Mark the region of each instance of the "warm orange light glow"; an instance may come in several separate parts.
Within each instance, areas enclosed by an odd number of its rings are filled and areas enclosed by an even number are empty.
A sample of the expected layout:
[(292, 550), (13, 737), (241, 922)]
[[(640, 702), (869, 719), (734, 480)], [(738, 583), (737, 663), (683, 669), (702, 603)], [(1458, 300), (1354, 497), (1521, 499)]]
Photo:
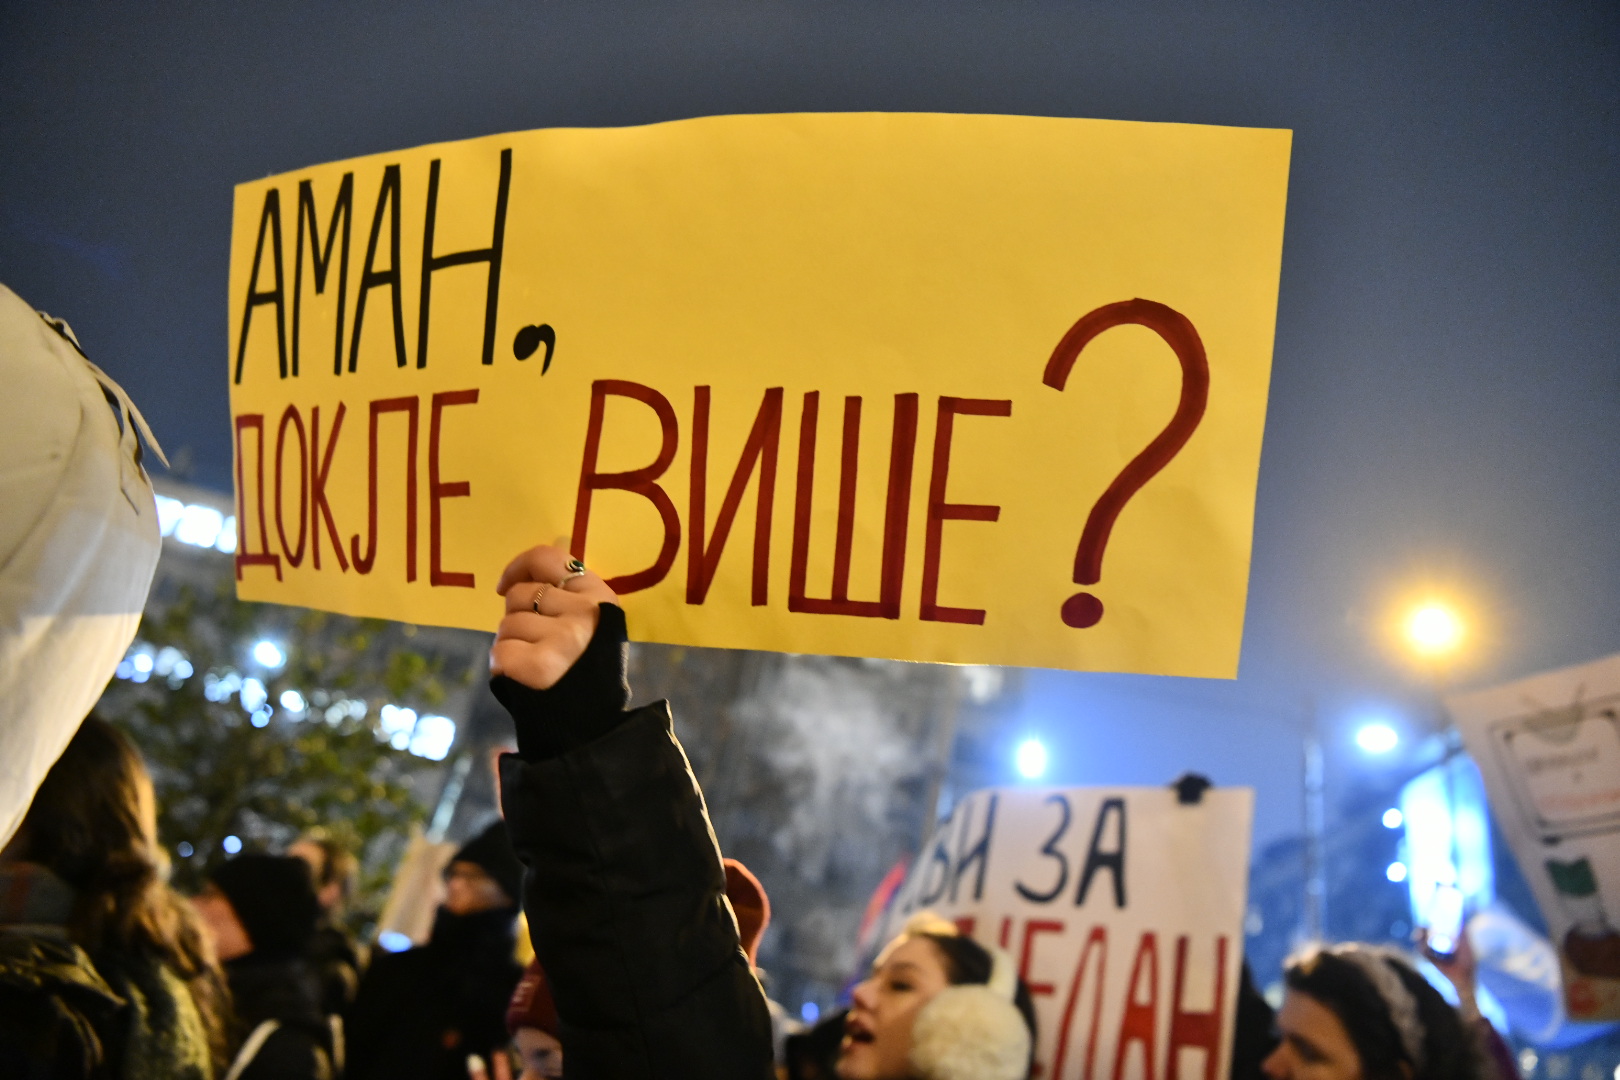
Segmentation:
[(1409, 613), (1404, 622), (1404, 632), (1407, 643), (1415, 652), (1425, 657), (1436, 658), (1452, 653), (1461, 645), (1465, 631), (1461, 618), (1450, 606), (1437, 601), (1429, 601), (1418, 606)]

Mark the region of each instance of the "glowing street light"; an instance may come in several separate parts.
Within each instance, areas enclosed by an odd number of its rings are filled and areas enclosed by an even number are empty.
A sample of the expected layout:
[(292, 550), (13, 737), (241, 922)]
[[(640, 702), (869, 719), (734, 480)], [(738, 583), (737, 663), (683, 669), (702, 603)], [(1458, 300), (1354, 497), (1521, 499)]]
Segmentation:
[(1048, 763), (1048, 752), (1041, 740), (1030, 738), (1020, 743), (1015, 754), (1015, 765), (1020, 775), (1027, 779), (1036, 779), (1045, 774)]
[(1399, 743), (1399, 734), (1388, 724), (1380, 722), (1364, 724), (1355, 734), (1355, 742), (1363, 752), (1373, 755), (1382, 755), (1394, 749)]
[(1456, 611), (1446, 604), (1436, 601), (1426, 601), (1408, 613), (1403, 624), (1404, 637), (1409, 647), (1421, 657), (1437, 659), (1455, 652), (1462, 642), (1464, 635), (1464, 625)]

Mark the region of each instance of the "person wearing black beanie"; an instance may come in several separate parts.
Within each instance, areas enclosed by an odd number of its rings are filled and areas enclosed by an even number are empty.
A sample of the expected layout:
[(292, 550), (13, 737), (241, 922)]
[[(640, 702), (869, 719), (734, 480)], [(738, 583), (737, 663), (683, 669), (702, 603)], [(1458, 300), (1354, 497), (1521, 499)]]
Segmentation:
[(331, 1026), (320, 1010), (318, 980), (303, 954), (317, 925), (320, 910), (308, 864), (298, 857), (245, 853), (213, 869), (203, 892), (193, 902), (212, 935), (229, 984), (237, 1017), (239, 1047), (231, 1073), (239, 1080), (313, 1080), (333, 1075)]
[(299, 858), (258, 854), (243, 854), (223, 864), (210, 875), (210, 883), (229, 903), (251, 941), (253, 953), (261, 957), (282, 957), (301, 953), (313, 933), (319, 914), (319, 906), (307, 864)]
[(447, 882), (459, 871), (466, 874), (466, 866), (458, 868), (458, 864), (467, 864), (478, 868), (498, 885), (504, 895), (505, 903), (498, 906), (516, 907), (521, 896), (524, 868), (518, 859), (502, 822), (496, 821), (466, 842), (451, 859), (446, 871)]
[(346, 1080), (397, 1080), (403, 1076), (423, 1080), (465, 1080), (469, 1054), (486, 1058), (507, 1040), (505, 1014), (509, 999), (523, 972), (516, 960), (516, 919), (524, 871), (499, 820), (462, 845), (445, 869), (445, 896), (426, 945), (396, 953), (376, 952), (347, 1017), (348, 1061)]

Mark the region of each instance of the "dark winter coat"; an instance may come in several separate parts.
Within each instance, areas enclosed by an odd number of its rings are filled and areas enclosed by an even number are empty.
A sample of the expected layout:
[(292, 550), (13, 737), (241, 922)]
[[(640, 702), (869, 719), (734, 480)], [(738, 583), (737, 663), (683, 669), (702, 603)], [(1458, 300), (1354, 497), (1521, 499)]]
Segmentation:
[(71, 940), (63, 927), (72, 905), (73, 891), (42, 867), (16, 863), (0, 871), (0, 892), (5, 898), (5, 910), (0, 910), (0, 1076), (10, 1080), (208, 1080), (213, 1074), (207, 1034), (187, 984), (158, 959), (142, 954), (110, 953), (95, 960)]
[(597, 633), (582, 658), (552, 690), (538, 692), (501, 677), (491, 687), (517, 724), (519, 753), (503, 756), (501, 767), (504, 813), (516, 851), (528, 867), (524, 903), (536, 951), (557, 1003), (566, 1071), (571, 1080), (758, 1080), (772, 1075), (771, 1022), (763, 992), (739, 944), (719, 851), (699, 788), (674, 731), (666, 702), (625, 712), (623, 612), (604, 604)]
[(429, 944), (398, 953), (374, 952), (347, 1019), (347, 1080), (466, 1080), (468, 1054), (486, 1058), (507, 1041), (504, 1018), (507, 1004), (523, 971), (515, 959), (515, 909), (503, 909), (458, 917), (440, 909)]
[(327, 1080), (336, 1073), (332, 1063), (331, 1029), (320, 1005), (318, 980), (312, 967), (302, 958), (267, 958), (252, 954), (224, 963), (241, 1037), (248, 1040), (267, 1021), (275, 1025), (254, 1050), (252, 1057), (237, 1075), (237, 1080)]
[(343, 1014), (353, 1002), (359, 983), (360, 960), (354, 941), (346, 932), (324, 919), (311, 940), (306, 956), (314, 968), (320, 987), (322, 1012), (329, 1014)]

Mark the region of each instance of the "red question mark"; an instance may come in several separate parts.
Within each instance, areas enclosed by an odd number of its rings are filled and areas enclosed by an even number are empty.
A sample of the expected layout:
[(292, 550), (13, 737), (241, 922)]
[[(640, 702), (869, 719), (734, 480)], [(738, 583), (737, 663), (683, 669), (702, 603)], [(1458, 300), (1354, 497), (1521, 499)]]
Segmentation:
[[(1079, 319), (1059, 342), (1045, 368), (1043, 383), (1061, 392), (1080, 353), (1100, 333), (1117, 326), (1136, 323), (1154, 331), (1173, 349), (1183, 369), (1182, 388), (1176, 412), (1165, 428), (1121, 471), (1091, 509), (1077, 549), (1073, 577), (1076, 584), (1093, 585), (1100, 580), (1102, 559), (1113, 524), (1129, 500), (1182, 449), (1200, 422), (1207, 404), (1209, 373), (1204, 346), (1190, 320), (1165, 304), (1139, 298), (1101, 306)], [(1062, 603), (1061, 620), (1070, 627), (1087, 628), (1096, 625), (1103, 616), (1103, 602), (1088, 592), (1078, 592)]]

